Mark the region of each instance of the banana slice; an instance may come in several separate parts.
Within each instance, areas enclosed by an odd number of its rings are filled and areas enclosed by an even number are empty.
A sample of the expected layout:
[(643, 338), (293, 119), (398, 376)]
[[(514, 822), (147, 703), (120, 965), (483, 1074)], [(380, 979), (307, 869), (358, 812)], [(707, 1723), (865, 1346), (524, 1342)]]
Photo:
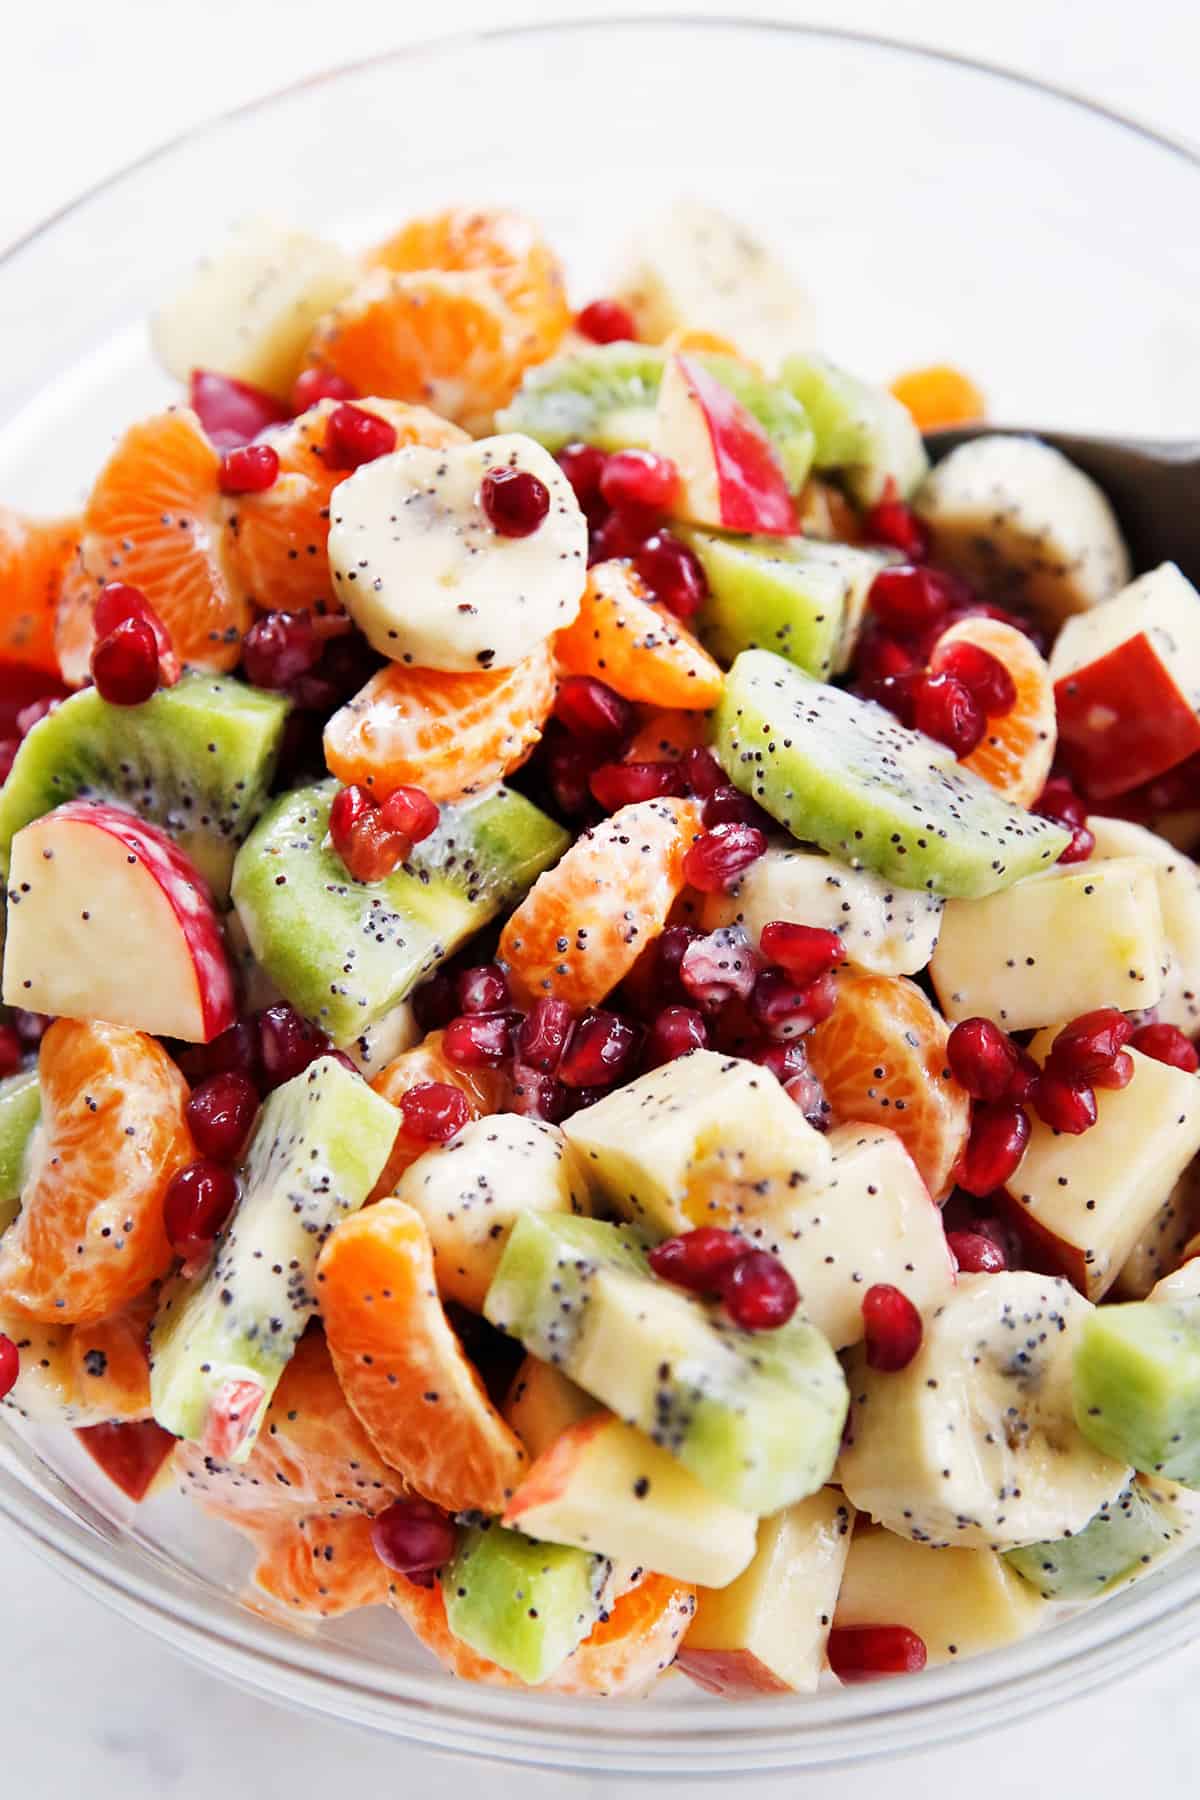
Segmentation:
[(1065, 1281), (1018, 1270), (1004, 1274), (960, 1276), (954, 1295), (925, 1321), (924, 1341), (915, 1359), (900, 1373), (871, 1371), (861, 1348), (852, 1353), (846, 1370), (853, 1398), (849, 1443), (842, 1453), (837, 1477), (853, 1504), (901, 1536), (944, 1547), (1005, 1548), (1067, 1535), (1080, 1529), (1123, 1489), (1131, 1471), (1092, 1447), (1075, 1426), (1072, 1408), (1072, 1361), (1080, 1330), (1094, 1308)]
[[(587, 525), (573, 491), (550, 454), (531, 438), (514, 432), (446, 448), (408, 447), (364, 465), (333, 491), (328, 549), (334, 585), (346, 608), (379, 654), (420, 667), (465, 672), (509, 668), (524, 659), (547, 637), (575, 620), (586, 579)], [(490, 470), (518, 469), (536, 476), (549, 490), (551, 507), (540, 525), (526, 537), (505, 537), (494, 530), (481, 503), (481, 483)]]
[(1109, 502), (1097, 484), (1058, 451), (1033, 437), (984, 436), (962, 445), (937, 464), (916, 495), (915, 509), (933, 531), (938, 560), (985, 584), (989, 598), (1022, 600), (1047, 623), (1055, 626), (1074, 613), (1090, 610), (1117, 592), (1132, 578), (1129, 554)]

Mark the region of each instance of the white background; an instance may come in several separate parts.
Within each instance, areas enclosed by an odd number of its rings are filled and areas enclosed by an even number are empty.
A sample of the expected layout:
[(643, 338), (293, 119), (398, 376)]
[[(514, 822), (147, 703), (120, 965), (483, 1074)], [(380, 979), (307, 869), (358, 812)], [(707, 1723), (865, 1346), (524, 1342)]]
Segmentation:
[[(416, 1800), (447, 1800), (479, 1777), (470, 1767), (276, 1710), (205, 1677), (78, 1594), (0, 1534), (0, 1693), (4, 1793), (37, 1800), (210, 1800), (212, 1794), (312, 1800), (351, 1788), (360, 1793), (395, 1788)], [(0, 0), (0, 244), (8, 242), (103, 175), (195, 121), (328, 66), (408, 41), (470, 26), (603, 12), (598, 4), (505, 4), (503, 0), (440, 0), (435, 10), (408, 0), (61, 0)], [(841, 4), (691, 2), (692, 12), (758, 12), (874, 30), (983, 57), (1062, 83), (1178, 134), (1198, 136), (1196, 88), (1200, 19), (1194, 0), (843, 0)], [(802, 1790), (810, 1800), (907, 1800), (969, 1791), (973, 1800), (1008, 1800), (1014, 1788), (1041, 1795), (1084, 1790), (1092, 1800), (1109, 1800), (1135, 1783), (1169, 1797), (1195, 1790), (1194, 1703), (1200, 1679), (1200, 1647), (1073, 1708), (981, 1742), (880, 1768), (754, 1783), (765, 1800)], [(489, 1800), (615, 1795), (617, 1782), (493, 1769), (487, 1776)], [(685, 1787), (669, 1783), (652, 1792), (676, 1800)], [(627, 1), (621, 12), (664, 10)], [(268, 198), (269, 170), (255, 172)]]

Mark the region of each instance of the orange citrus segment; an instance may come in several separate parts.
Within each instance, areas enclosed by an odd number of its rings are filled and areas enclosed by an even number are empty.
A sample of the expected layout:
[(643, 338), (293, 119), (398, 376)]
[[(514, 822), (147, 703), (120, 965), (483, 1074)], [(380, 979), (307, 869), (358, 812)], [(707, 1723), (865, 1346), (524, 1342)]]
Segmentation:
[(702, 828), (700, 809), (693, 801), (668, 798), (628, 804), (580, 836), (556, 865), (542, 874), (506, 924), (499, 942), (499, 957), (507, 965), (515, 998), (527, 1004), (548, 995), (581, 1009), (604, 998), (632, 968), (647, 944), (662, 931), (673, 903), (684, 887), (683, 862), (689, 847)]
[(68, 1354), (72, 1373), (71, 1384), (77, 1403), (92, 1417), (101, 1412), (113, 1421), (143, 1420), (151, 1411), (147, 1333), (157, 1305), (156, 1291), (149, 1290), (109, 1317), (92, 1324), (78, 1324), (71, 1329)]
[[(404, 1093), (414, 1087), (436, 1082), (455, 1086), (466, 1095), (474, 1117), (483, 1117), (503, 1109), (507, 1096), (507, 1082), (501, 1072), (485, 1068), (465, 1069), (450, 1063), (442, 1052), (443, 1032), (437, 1031), (429, 1034), (422, 1043), (398, 1055), (372, 1082), (373, 1089), (398, 1108)], [(372, 1193), (372, 1199), (390, 1196), (404, 1171), (430, 1147), (428, 1140), (412, 1137), (402, 1126), (386, 1165)]]
[[(338, 402), (327, 399), (264, 437), (280, 457), (280, 476), (268, 490), (227, 501), (224, 513), (228, 564), (240, 595), (263, 610), (342, 610), (332, 591), (327, 555), (330, 494), (350, 471), (327, 467), (324, 460), (328, 418)], [(397, 432), (397, 448), (418, 444), (440, 447), (463, 441), (465, 433), (425, 408), (372, 396), (355, 404), (388, 420)]]
[(525, 761), (538, 741), (555, 699), (555, 659), (548, 642), (511, 668), (483, 673), (432, 671), (392, 663), (376, 673), (358, 695), (334, 714), (325, 728), (324, 743), (327, 766), (343, 783), (366, 785), (382, 797), (406, 783), (419, 786), (436, 801), (449, 801), (491, 785)]
[(303, 1518), (255, 1535), (259, 1553), (252, 1577), (257, 1588), (292, 1610), (309, 1617), (330, 1618), (386, 1602), (393, 1576), (373, 1551), (370, 1519), (358, 1516), (332, 1518)]
[(643, 722), (625, 748), (622, 759), (626, 762), (679, 761), (690, 749), (707, 746), (710, 735), (709, 721), (699, 712), (668, 709), (651, 713)]
[(65, 576), (75, 557), (82, 521), (77, 518), (38, 520), (25, 517), (9, 508), (0, 507), (0, 658), (25, 663), (51, 673), (59, 672), (54, 640), (54, 624), (57, 605)]
[(368, 255), (368, 262), (395, 272), (447, 271), (452, 272), (481, 271), (487, 274), (528, 335), (534, 360), (543, 360), (557, 349), (571, 320), (561, 264), (530, 221), (512, 210), (454, 207), (432, 216), (412, 220)]
[[(252, 617), (247, 602), (236, 593), (225, 567), (218, 482), (219, 458), (193, 411), (179, 407), (146, 419), (127, 429), (105, 464), (86, 502), (81, 550), (83, 573), (97, 584), (120, 580), (141, 588), (167, 627), (179, 660), (203, 669), (227, 671), (239, 661), (241, 639)], [(73, 586), (69, 600), (58, 612), (56, 642), (64, 679), (76, 685), (86, 679), (92, 643), (91, 608), (79, 604), (79, 590)]]
[(734, 358), (757, 373), (762, 373), (759, 365), (743, 354), (733, 342), (720, 334), (697, 328), (679, 327), (663, 338), (663, 346), (667, 353), (684, 352), (714, 353)]
[(678, 709), (701, 710), (715, 705), (724, 684), (721, 669), (698, 642), (668, 611), (652, 604), (647, 589), (628, 563), (613, 560), (592, 566), (577, 618), (556, 640), (560, 664), (568, 673), (598, 677), (627, 699)]
[(942, 666), (945, 652), (955, 643), (970, 643), (988, 652), (1005, 666), (1017, 687), (1017, 703), (1008, 714), (988, 719), (986, 737), (962, 763), (1014, 802), (1029, 807), (1041, 793), (1051, 770), (1057, 737), (1054, 691), (1047, 662), (1024, 632), (1002, 621), (982, 616), (968, 616), (949, 628), (937, 641), (929, 663), (935, 674)]
[(39, 1062), (44, 1140), (17, 1219), (0, 1242), (0, 1303), (10, 1303), (35, 1318), (51, 1322), (95, 1322), (115, 1313), (166, 1272), (173, 1258), (162, 1219), (162, 1198), (170, 1178), (196, 1155), (183, 1115), (189, 1089), (173, 1061), (154, 1038), (130, 1029), (102, 1023), (57, 1020), (43, 1037)]
[(970, 1109), (968, 1096), (950, 1074), (945, 1054), (948, 1027), (919, 988), (905, 977), (863, 976), (841, 979), (834, 1013), (805, 1037), (810, 1063), (822, 1084), (836, 1122), (889, 1126), (901, 1138), (935, 1200), (943, 1196), (950, 1186), (951, 1173), (967, 1140)]
[(891, 392), (907, 408), (919, 430), (926, 431), (978, 421), (986, 417), (986, 402), (980, 390), (965, 373), (950, 365), (933, 365), (904, 372), (891, 383)]
[(318, 1264), (318, 1290), (329, 1346), (345, 1395), (380, 1453), (417, 1493), (452, 1512), (473, 1510), (499, 1515), (522, 1477), (526, 1458), (520, 1443), (488, 1399), (483, 1385), (449, 1324), (437, 1294), (429, 1236), (421, 1216), (398, 1199), (387, 1199), (342, 1223), (328, 1241)]

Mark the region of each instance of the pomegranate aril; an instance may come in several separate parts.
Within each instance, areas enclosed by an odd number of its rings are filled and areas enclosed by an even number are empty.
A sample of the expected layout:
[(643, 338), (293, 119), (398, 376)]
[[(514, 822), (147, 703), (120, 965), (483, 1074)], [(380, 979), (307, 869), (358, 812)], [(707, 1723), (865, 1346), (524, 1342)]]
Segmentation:
[(766, 834), (755, 826), (733, 822), (715, 826), (696, 839), (685, 855), (683, 869), (686, 881), (701, 892), (714, 893), (725, 891), (767, 850)]
[(288, 418), (288, 409), (271, 395), (249, 383), (212, 371), (193, 368), (189, 383), (189, 401), (210, 440), (218, 449), (227, 450), (247, 444), (263, 430)]
[(20, 1037), (12, 1027), (5, 1025), (0, 1027), (0, 1079), (9, 1077), (20, 1069), (24, 1053)]
[(600, 481), (600, 492), (605, 501), (616, 510), (640, 510), (653, 513), (660, 512), (670, 504), (678, 485), (678, 469), (670, 459), (645, 450), (624, 449), (607, 457)]
[(1003, 1100), (1020, 1104), (1029, 1098), (1034, 1084), (1040, 1075), (1040, 1067), (1026, 1050), (1019, 1050), (1017, 1062), (1002, 1096)]
[(956, 591), (949, 581), (933, 569), (902, 564), (881, 569), (875, 577), (870, 588), (868, 602), (872, 614), (888, 631), (902, 637), (911, 637), (924, 633), (944, 620)]
[(123, 620), (106, 636), (97, 642), (92, 652), (90, 666), (93, 681), (103, 700), (110, 704), (128, 707), (141, 705), (151, 698), (159, 686), (159, 651), (154, 632), (144, 620), (131, 617)]
[(609, 298), (600, 298), (586, 305), (576, 316), (575, 325), (579, 333), (597, 344), (604, 344), (620, 341), (636, 341), (637, 333), (633, 314), (623, 303)]
[(679, 965), (679, 980), (684, 991), (704, 1011), (716, 1011), (735, 998), (748, 1000), (754, 991), (758, 972), (755, 954), (744, 931), (738, 927), (723, 927), (703, 936), (695, 937), (686, 946)]
[(513, 1065), (509, 1081), (511, 1110), (521, 1116), (556, 1124), (564, 1115), (566, 1090), (552, 1075), (532, 1066), (518, 1062)]
[(263, 1072), (267, 1089), (271, 1090), (298, 1075), (326, 1051), (327, 1038), (288, 1004), (282, 1003), (263, 1010), (258, 1016), (258, 1028)]
[(630, 734), (634, 723), (634, 711), (631, 703), (602, 681), (588, 676), (567, 676), (560, 684), (555, 698), (554, 715), (572, 735), (614, 745)]
[(354, 828), (362, 817), (376, 810), (376, 801), (366, 788), (360, 785), (351, 785), (341, 789), (334, 798), (329, 815), (329, 831), (333, 848), (344, 861), (350, 847)]
[(341, 855), (348, 872), (357, 881), (369, 885), (384, 879), (409, 858), (413, 844), (405, 834), (389, 827), (384, 820), (382, 808), (375, 808), (359, 816), (350, 829), (346, 845)]
[(1126, 1052), (1121, 1052), (1105, 1070), (1092, 1076), (1091, 1080), (1093, 1087), (1107, 1091), (1120, 1090), (1128, 1086), (1133, 1079), (1136, 1071), (1132, 1057)]
[(422, 789), (412, 786), (402, 786), (393, 790), (380, 805), (381, 820), (386, 827), (401, 834), (413, 844), (423, 841), (437, 828), (440, 818), (440, 808)]
[(4, 1399), (13, 1390), (20, 1373), (20, 1356), (16, 1344), (5, 1333), (0, 1333), (0, 1400)]
[(457, 990), (452, 976), (443, 971), (436, 974), (416, 989), (412, 995), (412, 1003), (417, 1022), (423, 1032), (427, 1033), (444, 1027), (458, 1012)]
[(517, 1035), (518, 1054), (522, 1062), (550, 1075), (556, 1070), (567, 1045), (575, 1021), (573, 1011), (566, 1002), (547, 997), (537, 1000), (522, 1022)]
[(396, 448), (397, 434), (394, 426), (387, 420), (350, 402), (343, 401), (328, 415), (324, 447), (324, 463), (327, 468), (338, 470), (352, 470), (390, 453)]
[(377, 1558), (389, 1569), (408, 1576), (421, 1575), (437, 1571), (454, 1555), (458, 1533), (451, 1517), (429, 1501), (414, 1497), (397, 1500), (371, 1522), (371, 1540)]
[(1054, 1038), (1048, 1064), (1056, 1073), (1085, 1081), (1092, 1081), (1109, 1071), (1133, 1035), (1133, 1023), (1115, 1007), (1105, 1007), (1080, 1015), (1063, 1027)]
[(690, 944), (700, 939), (703, 935), (698, 928), (683, 924), (667, 926), (657, 939), (654, 949), (654, 969), (653, 984), (654, 996), (661, 1005), (685, 1000), (687, 996), (680, 977), (682, 960)]
[(310, 614), (275, 611), (263, 615), (249, 628), (242, 645), (242, 665), (245, 676), (255, 686), (271, 690), (280, 690), (316, 668), (322, 657), (324, 646)]
[(938, 652), (937, 663), (939, 672), (953, 676), (967, 688), (986, 718), (999, 718), (1011, 713), (1017, 702), (1017, 687), (1012, 675), (1000, 659), (979, 645), (965, 640), (951, 643)]
[(312, 368), (302, 372), (297, 378), (291, 396), (293, 414), (299, 414), (318, 404), (323, 399), (342, 401), (355, 399), (357, 394), (353, 386), (342, 377), (330, 371)]
[(480, 489), (480, 499), (483, 510), (494, 531), (499, 535), (510, 538), (524, 538), (533, 534), (542, 525), (550, 510), (551, 498), (549, 488), (532, 472), (516, 468), (502, 468), (489, 471), (484, 477)]
[(1052, 777), (1046, 784), (1035, 805), (1035, 810), (1041, 815), (1073, 827), (1086, 824), (1087, 812), (1086, 803), (1066, 777)]
[(404, 1093), (399, 1102), (406, 1133), (420, 1140), (435, 1143), (446, 1143), (474, 1117), (471, 1105), (462, 1089), (448, 1083), (429, 1082), (416, 1085)]
[(600, 493), (600, 483), (606, 461), (606, 454), (595, 446), (577, 442), (566, 445), (556, 456), (558, 464), (581, 504), (595, 499)]
[(750, 1251), (750, 1246), (744, 1237), (731, 1231), (715, 1227), (701, 1227), (661, 1242), (650, 1251), (648, 1259), (652, 1271), (660, 1278), (694, 1292), (711, 1294), (718, 1293), (723, 1276)]
[(604, 758), (604, 750), (594, 743), (564, 736), (547, 740), (545, 768), (548, 784), (556, 806), (568, 818), (577, 817), (594, 809), (590, 781), (591, 774)]
[(467, 1014), (495, 1013), (508, 1006), (510, 997), (507, 980), (501, 968), (494, 963), (466, 969), (460, 973), (457, 983), (458, 1002), (462, 1013)]
[(978, 746), (986, 733), (986, 719), (970, 690), (957, 678), (949, 674), (925, 675), (915, 687), (914, 720), (916, 729), (948, 746), (958, 758), (966, 757)]
[(1132, 1033), (1129, 1043), (1131, 1048), (1152, 1059), (1175, 1067), (1185, 1072), (1193, 1073), (1200, 1069), (1200, 1055), (1195, 1046), (1178, 1027), (1167, 1023), (1153, 1022), (1142, 1026)]
[(819, 1078), (811, 1069), (805, 1068), (787, 1079), (784, 1084), (785, 1091), (796, 1106), (801, 1110), (809, 1124), (823, 1132), (829, 1130), (832, 1123), (832, 1111)]
[(862, 690), (865, 697), (886, 709), (902, 724), (911, 730), (916, 724), (916, 696), (926, 677), (918, 670), (913, 670), (905, 673), (889, 676), (875, 682)]
[(671, 1006), (663, 1009), (655, 1016), (650, 1025), (645, 1054), (646, 1067), (654, 1067), (676, 1059), (695, 1049), (706, 1048), (709, 1040), (707, 1026), (702, 1014), (694, 1009), (682, 1006)]
[(214, 1074), (193, 1090), (186, 1107), (187, 1118), (193, 1139), (202, 1156), (220, 1162), (234, 1162), (244, 1146), (258, 1110), (259, 1098), (256, 1086), (246, 1075), (234, 1072)]
[(688, 620), (698, 612), (707, 595), (708, 585), (702, 566), (693, 552), (669, 531), (659, 530), (648, 536), (635, 552), (634, 563), (636, 571), (656, 599), (678, 618)]
[(573, 1089), (614, 1086), (631, 1072), (639, 1050), (642, 1035), (638, 1027), (614, 1013), (600, 1009), (590, 1009), (581, 1016), (559, 1066), (558, 1077), (563, 1084)]
[(949, 1036), (946, 1053), (952, 1075), (971, 1097), (981, 1101), (997, 1101), (1005, 1097), (1018, 1067), (1020, 1051), (1011, 1038), (990, 1020), (976, 1016), (955, 1025)]
[(772, 822), (754, 800), (730, 783), (726, 783), (705, 797), (702, 809), (702, 820), (708, 830), (723, 824), (740, 824), (763, 830), (768, 830)]
[(1058, 860), (1060, 864), (1065, 865), (1079, 863), (1090, 859), (1095, 847), (1095, 837), (1087, 825), (1074, 827), (1069, 845), (1062, 853)]
[(960, 1271), (966, 1273), (997, 1273), (1005, 1271), (1009, 1267), (1007, 1257), (1002, 1247), (990, 1237), (980, 1232), (962, 1230), (947, 1233), (947, 1242)]
[(710, 750), (703, 747), (694, 747), (684, 753), (680, 761), (680, 770), (686, 787), (693, 796), (704, 799), (715, 794), (729, 785), (724, 769)]
[(266, 444), (252, 444), (229, 450), (221, 458), (219, 481), (221, 492), (229, 496), (265, 492), (273, 486), (278, 478), (280, 469), (279, 457), (275, 449)]
[(1094, 1090), (1085, 1079), (1061, 1074), (1050, 1068), (1044, 1070), (1032, 1089), (1031, 1102), (1040, 1119), (1054, 1130), (1068, 1135), (1080, 1135), (1096, 1124), (1097, 1108)]
[(257, 1087), (262, 1079), (260, 1024), (257, 1016), (240, 1020), (206, 1045), (189, 1046), (180, 1056), (180, 1065), (191, 1082), (198, 1082), (212, 1075), (229, 1072), (242, 1074)]
[(918, 672), (922, 666), (918, 653), (912, 644), (891, 635), (877, 626), (871, 626), (863, 634), (856, 651), (854, 662), (854, 674), (860, 686), (866, 688), (887, 678)]
[(177, 680), (180, 672), (178, 661), (174, 654), (171, 638), (166, 626), (141, 589), (126, 583), (109, 583), (100, 591), (93, 615), (93, 629), (97, 639), (103, 638), (126, 618), (138, 618), (151, 628), (156, 640), (160, 662), (160, 676), (170, 684)]
[(908, 1627), (901, 1625), (874, 1625), (858, 1627), (838, 1627), (831, 1630), (827, 1643), (827, 1655), (831, 1669), (841, 1682), (848, 1685), (919, 1672), (927, 1666), (927, 1648), (922, 1638)]
[(167, 1238), (173, 1250), (187, 1260), (203, 1253), (225, 1223), (236, 1204), (238, 1191), (236, 1178), (229, 1167), (208, 1159), (197, 1161), (177, 1172), (168, 1185), (163, 1200), (163, 1220)]
[(461, 1015), (449, 1021), (444, 1030), (442, 1049), (447, 1060), (455, 1066), (464, 1068), (499, 1067), (511, 1053), (515, 1019), (510, 1011), (487, 1014)]
[(1028, 1117), (1020, 1106), (1012, 1102), (998, 1102), (991, 1104), (978, 1104), (973, 1110), (969, 1139), (956, 1173), (957, 1184), (974, 1196), (985, 1196), (1004, 1186), (1019, 1166), (1029, 1140), (1030, 1128)]
[(865, 536), (870, 542), (887, 545), (897, 550), (911, 562), (923, 562), (929, 554), (929, 537), (926, 528), (909, 507), (892, 493), (865, 512), (862, 523)]
[(800, 1298), (793, 1278), (777, 1257), (763, 1250), (751, 1250), (727, 1269), (720, 1280), (719, 1292), (726, 1311), (734, 1324), (747, 1331), (775, 1330), (786, 1324), (795, 1313)]
[(807, 985), (844, 962), (846, 955), (840, 935), (832, 930), (784, 921), (771, 921), (762, 928), (759, 947), (764, 958), (781, 968), (798, 984)]
[(866, 1358), (869, 1367), (882, 1372), (897, 1372), (908, 1366), (920, 1348), (923, 1335), (921, 1314), (910, 1299), (898, 1288), (890, 1284), (880, 1283), (869, 1287), (863, 1298), (861, 1309), (864, 1323)]
[(594, 770), (589, 781), (591, 794), (606, 811), (613, 812), (628, 804), (677, 794), (683, 785), (677, 763), (661, 762), (606, 763)]
[(796, 984), (782, 969), (767, 968), (758, 976), (750, 1001), (751, 1012), (769, 1036), (782, 1040), (795, 1039), (832, 1014), (836, 1004), (837, 984), (831, 973), (805, 985)]
[(784, 1042), (772, 1043), (755, 1048), (747, 1059), (767, 1068), (783, 1086), (793, 1079), (804, 1074), (808, 1069), (807, 1053), (803, 1044), (798, 1038)]

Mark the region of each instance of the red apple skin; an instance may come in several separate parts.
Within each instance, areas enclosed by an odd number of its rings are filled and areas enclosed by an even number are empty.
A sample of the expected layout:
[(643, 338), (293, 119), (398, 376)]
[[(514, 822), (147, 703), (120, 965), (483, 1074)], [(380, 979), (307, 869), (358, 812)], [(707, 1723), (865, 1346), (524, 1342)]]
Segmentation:
[(107, 1423), (78, 1429), (75, 1434), (83, 1447), (114, 1484), (137, 1505), (144, 1499), (174, 1450), (176, 1439), (152, 1419), (141, 1421)]
[(771, 444), (759, 425), (717, 378), (693, 357), (678, 355), (675, 362), (685, 378), (691, 397), (703, 413), (716, 469), (723, 528), (750, 533), (794, 536), (800, 529), (792, 500)]
[(793, 1691), (771, 1671), (753, 1652), (746, 1649), (707, 1649), (691, 1646), (685, 1642), (677, 1655), (674, 1666), (705, 1691), (720, 1696), (736, 1698), (769, 1693), (787, 1693)]
[(56, 810), (54, 817), (67, 822), (81, 822), (111, 834), (137, 857), (162, 890), (176, 918), (195, 967), (203, 1018), (203, 1042), (208, 1042), (236, 1022), (237, 1010), (234, 980), (227, 956), (221, 927), (206, 884), (196, 868), (166, 833), (119, 807), (101, 802), (73, 801)]
[(1100, 800), (1123, 793), (1166, 772), (1200, 749), (1200, 720), (1144, 633), (1137, 633), (1094, 662), (1061, 677), (1055, 687), (1059, 748), (1075, 781), (1089, 798)]

